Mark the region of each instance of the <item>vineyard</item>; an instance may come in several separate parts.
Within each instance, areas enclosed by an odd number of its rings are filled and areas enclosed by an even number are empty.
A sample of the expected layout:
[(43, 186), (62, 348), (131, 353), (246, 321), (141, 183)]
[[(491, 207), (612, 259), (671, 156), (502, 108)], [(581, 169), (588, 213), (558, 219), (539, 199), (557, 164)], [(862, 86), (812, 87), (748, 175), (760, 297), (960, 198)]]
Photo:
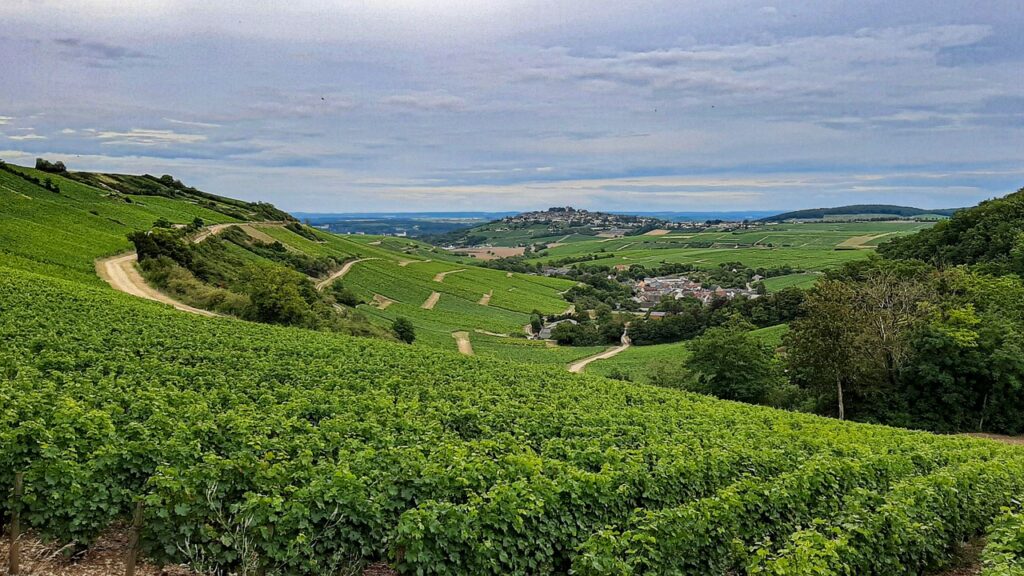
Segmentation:
[(726, 262), (739, 262), (750, 267), (778, 267), (786, 265), (805, 270), (821, 270), (865, 257), (872, 251), (855, 248), (872, 247), (888, 239), (912, 233), (931, 226), (931, 223), (909, 222), (864, 222), (860, 223), (807, 223), (760, 226), (750, 230), (696, 232), (692, 233), (676, 232), (660, 236), (633, 236), (611, 239), (575, 236), (560, 240), (557, 246), (548, 249), (534, 261), (549, 262), (565, 258), (596, 257), (593, 263), (606, 265), (635, 264), (655, 265), (662, 262), (693, 264), (710, 269)]
[[(3, 267), (0, 283), (0, 486), (9, 491), (15, 471), (25, 472), (21, 525), (48, 539), (83, 546), (110, 525), (129, 520), (137, 500), (144, 502), (141, 541), (145, 556), (156, 562), (183, 562), (204, 570), (254, 574), (322, 574), (357, 569), (369, 561), (386, 560), (404, 574), (910, 574), (941, 565), (962, 539), (981, 533), (1024, 491), (1024, 451), (988, 441), (855, 424), (727, 402), (665, 389), (570, 374), (562, 368), (538, 368), (361, 338), (183, 314), (101, 288)], [(1004, 517), (992, 531), (1002, 543), (1014, 521)]]

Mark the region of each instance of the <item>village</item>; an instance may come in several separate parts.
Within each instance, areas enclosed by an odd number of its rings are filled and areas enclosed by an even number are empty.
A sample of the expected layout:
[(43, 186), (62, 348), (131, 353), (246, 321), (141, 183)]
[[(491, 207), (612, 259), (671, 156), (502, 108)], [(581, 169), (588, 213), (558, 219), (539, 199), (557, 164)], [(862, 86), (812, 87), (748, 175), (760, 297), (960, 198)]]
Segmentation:
[[(719, 286), (705, 286), (701, 283), (684, 276), (672, 276), (668, 277), (649, 277), (633, 282), (632, 286), (635, 295), (633, 300), (641, 305), (640, 309), (644, 311), (654, 307), (660, 302), (667, 297), (675, 299), (694, 298), (706, 305), (716, 298), (732, 299), (741, 296), (753, 299), (759, 297), (759, 293), (749, 283), (743, 288), (723, 288)], [(750, 281), (757, 282), (764, 279), (756, 274)]]

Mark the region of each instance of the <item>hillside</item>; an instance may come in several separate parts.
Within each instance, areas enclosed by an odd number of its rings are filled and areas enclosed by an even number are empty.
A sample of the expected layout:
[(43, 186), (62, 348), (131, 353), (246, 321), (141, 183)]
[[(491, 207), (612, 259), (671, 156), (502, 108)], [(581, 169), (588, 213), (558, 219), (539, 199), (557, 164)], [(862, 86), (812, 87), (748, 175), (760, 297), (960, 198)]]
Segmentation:
[(424, 239), (438, 245), (452, 245), (457, 247), (490, 246), (525, 246), (563, 243), (571, 238), (602, 237), (617, 237), (642, 233), (654, 229), (687, 226), (651, 216), (624, 215), (578, 209), (570, 207), (555, 207), (540, 211), (526, 212), (501, 218), (494, 221), (449, 233), (430, 236)]
[(93, 261), (99, 257), (111, 255), (131, 249), (127, 233), (149, 229), (159, 219), (185, 224), (198, 218), (207, 224), (237, 222), (247, 215), (256, 215), (255, 205), (238, 205), (203, 199), (193, 195), (178, 197), (133, 193), (121, 184), (121, 192), (97, 188), (82, 183), (79, 179), (98, 178), (104, 175), (70, 177), (78, 173), (55, 174), (4, 163), (0, 169), (0, 251), (3, 261), (44, 273), (73, 277), (77, 280), (94, 284), (100, 282), (93, 269)]
[[(142, 500), (141, 550), (152, 563), (182, 563), (201, 571), (309, 575), (359, 572), (369, 562), (385, 562), (403, 574), (790, 574), (795, 561), (812, 573), (917, 573), (943, 564), (960, 541), (985, 532), (1003, 507), (1024, 490), (1024, 454), (1019, 448), (963, 437), (945, 437), (721, 401), (676, 390), (569, 373), (564, 366), (587, 348), (557, 348), (476, 328), (518, 329), (535, 308), (558, 311), (570, 281), (469, 266), (428, 245), (407, 239), (335, 236), (285, 221), (241, 221), (181, 197), (130, 195), (131, 203), (59, 174), (37, 182), (0, 170), (4, 222), (0, 261), (0, 487), (11, 486), (15, 472), (24, 472), (25, 496), (19, 508), (23, 528), (72, 552), (87, 546), (102, 532), (122, 526)], [(131, 249), (125, 232), (134, 232), (140, 258), (153, 248), (193, 265), (208, 285), (234, 290), (248, 264), (279, 276), (326, 292), (340, 286), (363, 302), (356, 307), (380, 328), (402, 315), (414, 319), (419, 337), (413, 346), (304, 324), (285, 326), (190, 314), (112, 290), (87, 273), (95, 258)], [(665, 361), (679, 346), (617, 356), (626, 369), (645, 358)], [(11, 517), (11, 500), (0, 499), (0, 518)], [(784, 327), (762, 335), (775, 343)], [(154, 216), (173, 225), (153, 227)], [(466, 346), (482, 357), (466, 358)]]
[(763, 222), (779, 222), (809, 220), (838, 220), (905, 219), (923, 218), (936, 219), (954, 214), (958, 209), (928, 209), (891, 205), (848, 205), (837, 207), (808, 209), (793, 211), (762, 218)]
[[(405, 574), (618, 574), (624, 571), (704, 575), (757, 565), (761, 574), (781, 574), (798, 557), (823, 573), (842, 565), (858, 573), (904, 573), (941, 563), (957, 541), (984, 530), (1001, 506), (1024, 489), (1024, 453), (1011, 447), (960, 437), (941, 437), (722, 402), (675, 391), (412, 348), (380, 341), (184, 314), (100, 288), (5, 268), (0, 277), (0, 363), (7, 377), (0, 382), (0, 485), (10, 485), (13, 470), (25, 470), (24, 526), (58, 542), (89, 542), (99, 531), (129, 515), (136, 498), (145, 500), (142, 545), (148, 559), (239, 570), (244, 566), (273, 573), (325, 574), (383, 558)], [(830, 546), (831, 556), (809, 556), (820, 544)]]
[[(173, 303), (180, 309), (236, 316), (246, 319), (386, 337), (399, 316), (414, 321), (417, 347), (457, 349), (454, 333), (466, 333), (475, 354), (562, 366), (596, 351), (592, 348), (561, 349), (525, 339), (523, 331), (535, 309), (547, 314), (561, 313), (570, 305), (559, 294), (575, 284), (571, 281), (508, 273), (461, 264), (444, 250), (409, 239), (373, 236), (341, 236), (299, 225), (289, 215), (263, 203), (252, 204), (196, 191), (168, 177), (159, 178), (79, 172), (52, 173), (8, 164), (0, 172), (0, 195), (5, 207), (0, 213), (0, 263), (91, 284), (102, 283), (94, 268), (97, 259), (128, 253), (133, 247), (128, 234), (145, 233), (137, 239), (158, 240), (159, 246), (148, 245), (137, 272), (134, 258), (104, 263), (106, 279), (113, 274), (135, 278), (133, 293)], [(204, 233), (190, 226), (197, 217), (206, 225)], [(182, 228), (153, 228), (158, 219)]]
[(977, 265), (990, 272), (1024, 274), (1024, 188), (1004, 197), (985, 201), (975, 207), (959, 211), (950, 218), (919, 234), (905, 238), (897, 239), (879, 246), (879, 253), (891, 258), (912, 258), (926, 261), (940, 266), (961, 265)]

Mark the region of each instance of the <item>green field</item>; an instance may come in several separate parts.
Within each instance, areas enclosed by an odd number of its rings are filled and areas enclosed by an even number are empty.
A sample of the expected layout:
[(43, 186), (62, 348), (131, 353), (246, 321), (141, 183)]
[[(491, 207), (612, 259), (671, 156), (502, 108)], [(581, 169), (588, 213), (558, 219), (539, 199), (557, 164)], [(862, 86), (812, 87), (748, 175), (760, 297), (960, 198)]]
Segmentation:
[(42, 179), (50, 178), (60, 189), (59, 193), (49, 191), (7, 171), (0, 171), (0, 262), (48, 274), (73, 277), (79, 281), (97, 284), (101, 283), (94, 270), (94, 259), (130, 250), (131, 245), (126, 236), (129, 232), (148, 229), (160, 218), (185, 225), (198, 216), (208, 223), (229, 222), (236, 219), (195, 203), (157, 196), (120, 194), (114, 195), (63, 177), (27, 168), (11, 167), (30, 176)]
[[(652, 373), (659, 369), (666, 368), (674, 369), (684, 366), (688, 357), (687, 342), (676, 343), (645, 346), (633, 346), (613, 357), (593, 362), (586, 367), (585, 373), (603, 376), (629, 377), (630, 381), (648, 383)], [(788, 328), (785, 324), (751, 331), (751, 335), (774, 347), (779, 347)]]
[[(786, 574), (795, 557), (819, 574), (837, 563), (865, 574), (917, 573), (946, 559), (956, 543), (984, 530), (1003, 507), (1024, 490), (1024, 451), (988, 441), (863, 425), (716, 400), (672, 390), (567, 373), (562, 367), (541, 368), (374, 340), (185, 314), (103, 288), (4, 268), (0, 273), (0, 462), (0, 486), (10, 486), (14, 470), (26, 473), (22, 527), (56, 543), (87, 542), (130, 516), (137, 498), (145, 501), (141, 542), (144, 556), (155, 562), (185, 562), (237, 573), (243, 564), (268, 573), (307, 575), (356, 571), (367, 562), (385, 560), (404, 574), (498, 574), (743, 573), (756, 563), (764, 574)], [(9, 514), (9, 500), (1, 499), (0, 514)]]
[[(821, 270), (866, 256), (872, 247), (890, 238), (915, 232), (934, 224), (918, 222), (867, 222), (863, 223), (811, 223), (763, 225), (751, 230), (727, 232), (673, 233), (662, 236), (635, 236), (612, 239), (580, 238), (545, 251), (545, 255), (531, 260), (545, 263), (566, 258), (575, 258), (587, 255), (600, 256), (594, 263), (612, 265), (687, 263), (706, 268), (714, 267), (725, 262), (739, 262), (753, 268), (770, 268), (786, 266), (809, 271)], [(848, 244), (851, 239), (858, 239), (852, 245)]]

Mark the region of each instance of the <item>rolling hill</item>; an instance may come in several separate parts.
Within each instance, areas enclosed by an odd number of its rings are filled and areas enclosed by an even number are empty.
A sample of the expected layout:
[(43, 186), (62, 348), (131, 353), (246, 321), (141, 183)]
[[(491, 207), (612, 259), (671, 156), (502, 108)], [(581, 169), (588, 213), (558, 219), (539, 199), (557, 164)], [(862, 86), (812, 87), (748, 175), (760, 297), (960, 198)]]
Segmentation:
[(839, 207), (807, 209), (788, 212), (762, 218), (762, 222), (779, 222), (809, 220), (866, 220), (887, 218), (892, 219), (904, 219), (925, 218), (934, 220), (953, 215), (958, 209), (928, 209), (891, 205), (848, 205)]
[[(23, 527), (72, 553), (119, 529), (139, 510), (142, 555), (154, 564), (180, 563), (204, 572), (306, 575), (358, 573), (370, 562), (384, 562), (401, 574), (740, 574), (918, 573), (945, 564), (960, 542), (989, 530), (1001, 542), (1009, 517), (994, 521), (1024, 490), (1024, 451), (1006, 444), (853, 423), (723, 401), (675, 390), (568, 373), (563, 366), (547, 367), (458, 354), (455, 349), (405, 344), (329, 331), (190, 314), (112, 290), (90, 274), (94, 259), (130, 249), (125, 233), (150, 230), (155, 219), (227, 224), (207, 238), (188, 237), (201, 250), (221, 249), (239, 258), (261, 258), (282, 267), (297, 253), (351, 264), (340, 282), (362, 296), (381, 295), (397, 303), (373, 307), (384, 317), (399, 305), (469, 322), (485, 312), (499, 319), (539, 306), (556, 307), (559, 281), (466, 266), (430, 256), (435, 249), (409, 240), (334, 237), (257, 218), (245, 222), (188, 198), (127, 194), (131, 203), (75, 179), (14, 168), (41, 181), (0, 170), (0, 486), (6, 492), (22, 472), (25, 494), (21, 502), (0, 498), (0, 519), (19, 513)], [(285, 252), (265, 256), (255, 238), (280, 241)]]

